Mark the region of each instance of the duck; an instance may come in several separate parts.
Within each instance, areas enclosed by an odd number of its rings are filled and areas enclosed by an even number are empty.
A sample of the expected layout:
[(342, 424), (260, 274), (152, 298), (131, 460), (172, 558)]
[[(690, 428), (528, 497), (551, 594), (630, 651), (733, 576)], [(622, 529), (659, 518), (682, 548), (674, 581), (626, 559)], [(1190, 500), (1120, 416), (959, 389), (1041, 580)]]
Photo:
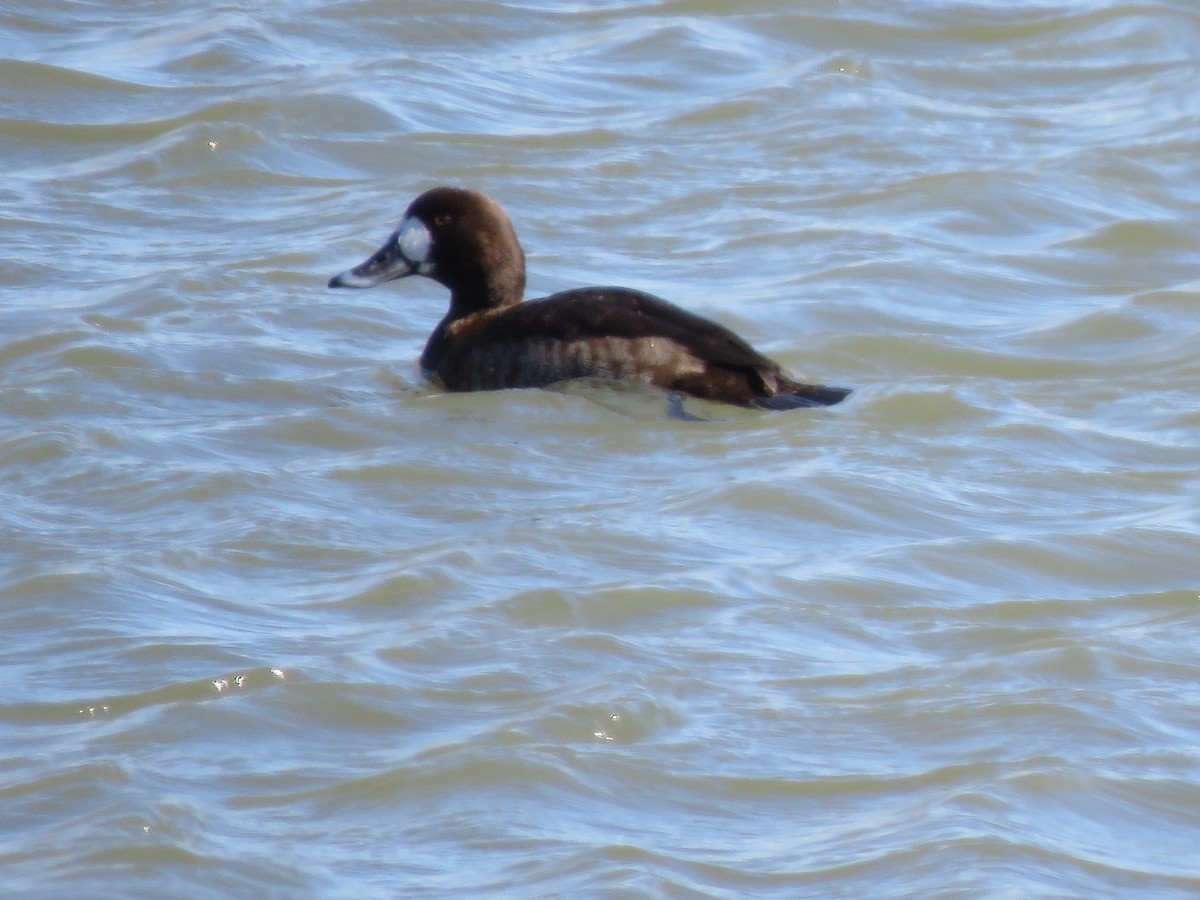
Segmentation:
[(834, 405), (847, 398), (851, 389), (801, 382), (728, 328), (649, 293), (626, 287), (603, 286), (568, 289), (539, 299), (525, 300), (526, 258), (510, 218), (498, 202), (476, 190), (440, 185), (421, 194), (407, 207), (400, 222), (380, 248), (360, 264), (329, 279), (328, 288), (365, 288), (416, 275), (430, 278), (450, 290), (449, 309), (433, 331), (419, 359), (424, 375), (446, 391), (459, 392), (546, 387), (577, 378), (642, 382), (656, 386), (681, 401), (688, 396), (737, 406), (777, 410)]

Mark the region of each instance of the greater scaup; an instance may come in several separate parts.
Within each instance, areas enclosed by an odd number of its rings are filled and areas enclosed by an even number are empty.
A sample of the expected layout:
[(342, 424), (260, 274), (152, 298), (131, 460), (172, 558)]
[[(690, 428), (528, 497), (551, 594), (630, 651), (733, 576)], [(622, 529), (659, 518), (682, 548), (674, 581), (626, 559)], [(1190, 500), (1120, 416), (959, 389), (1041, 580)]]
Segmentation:
[(621, 287), (592, 287), (569, 290), (524, 303), (525, 257), (509, 218), (499, 204), (481, 193), (453, 187), (436, 187), (415, 199), (386, 243), (363, 263), (330, 279), (329, 287), (364, 288), (415, 274), (428, 276), (451, 290), (450, 308), (429, 339), (419, 362), (429, 375), (450, 392), (538, 387), (573, 378), (641, 380), (673, 392), (737, 405), (778, 409), (837, 404), (850, 393), (848, 389), (798, 382), (728, 329), (652, 295)]

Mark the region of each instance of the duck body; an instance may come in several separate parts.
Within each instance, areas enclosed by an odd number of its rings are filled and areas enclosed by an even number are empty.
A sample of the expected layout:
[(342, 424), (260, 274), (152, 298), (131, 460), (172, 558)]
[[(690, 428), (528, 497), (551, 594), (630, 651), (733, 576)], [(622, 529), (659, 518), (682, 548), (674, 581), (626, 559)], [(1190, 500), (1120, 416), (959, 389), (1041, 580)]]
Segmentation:
[(850, 390), (798, 382), (728, 329), (655, 296), (622, 287), (587, 287), (524, 302), (525, 258), (507, 215), (493, 200), (473, 191), (442, 187), (424, 193), (411, 204), (399, 226), (380, 249), (360, 265), (333, 278), (329, 287), (366, 287), (416, 273), (431, 277), (451, 289), (450, 309), (432, 333), (421, 357), (421, 366), (432, 379), (451, 392), (543, 387), (565, 380), (583, 378), (643, 381), (674, 393), (739, 405), (778, 409), (837, 404)]
[(589, 287), (560, 293), (508, 307), (443, 320), (432, 335), (421, 358), (422, 367), (447, 390), (460, 391), (542, 387), (568, 379), (587, 378), (643, 381), (673, 392), (744, 406), (812, 406), (839, 402), (848, 392), (842, 389), (796, 383), (730, 330), (649, 294), (617, 287)]

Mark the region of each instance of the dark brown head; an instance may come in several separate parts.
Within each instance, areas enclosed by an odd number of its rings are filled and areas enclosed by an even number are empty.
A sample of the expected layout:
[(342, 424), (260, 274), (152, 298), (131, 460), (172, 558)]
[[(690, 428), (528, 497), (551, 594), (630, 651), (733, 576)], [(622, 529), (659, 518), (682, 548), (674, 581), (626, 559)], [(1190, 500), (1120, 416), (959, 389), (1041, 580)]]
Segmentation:
[(453, 187), (437, 187), (424, 193), (411, 203), (398, 227), (379, 250), (360, 265), (331, 279), (328, 286), (363, 288), (415, 274), (428, 276), (451, 290), (451, 315), (462, 315), (479, 310), (509, 306), (522, 300), (525, 282), (525, 258), (510, 221), (501, 206), (481, 193)]

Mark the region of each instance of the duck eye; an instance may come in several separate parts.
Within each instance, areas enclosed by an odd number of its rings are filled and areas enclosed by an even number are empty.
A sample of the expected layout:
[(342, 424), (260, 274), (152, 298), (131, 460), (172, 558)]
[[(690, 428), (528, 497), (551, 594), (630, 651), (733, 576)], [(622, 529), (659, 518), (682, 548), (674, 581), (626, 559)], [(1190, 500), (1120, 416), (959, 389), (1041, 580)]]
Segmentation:
[(451, 216), (447, 213), (441, 213), (434, 216), (433, 223), (435, 227), (443, 228), (451, 222)]

